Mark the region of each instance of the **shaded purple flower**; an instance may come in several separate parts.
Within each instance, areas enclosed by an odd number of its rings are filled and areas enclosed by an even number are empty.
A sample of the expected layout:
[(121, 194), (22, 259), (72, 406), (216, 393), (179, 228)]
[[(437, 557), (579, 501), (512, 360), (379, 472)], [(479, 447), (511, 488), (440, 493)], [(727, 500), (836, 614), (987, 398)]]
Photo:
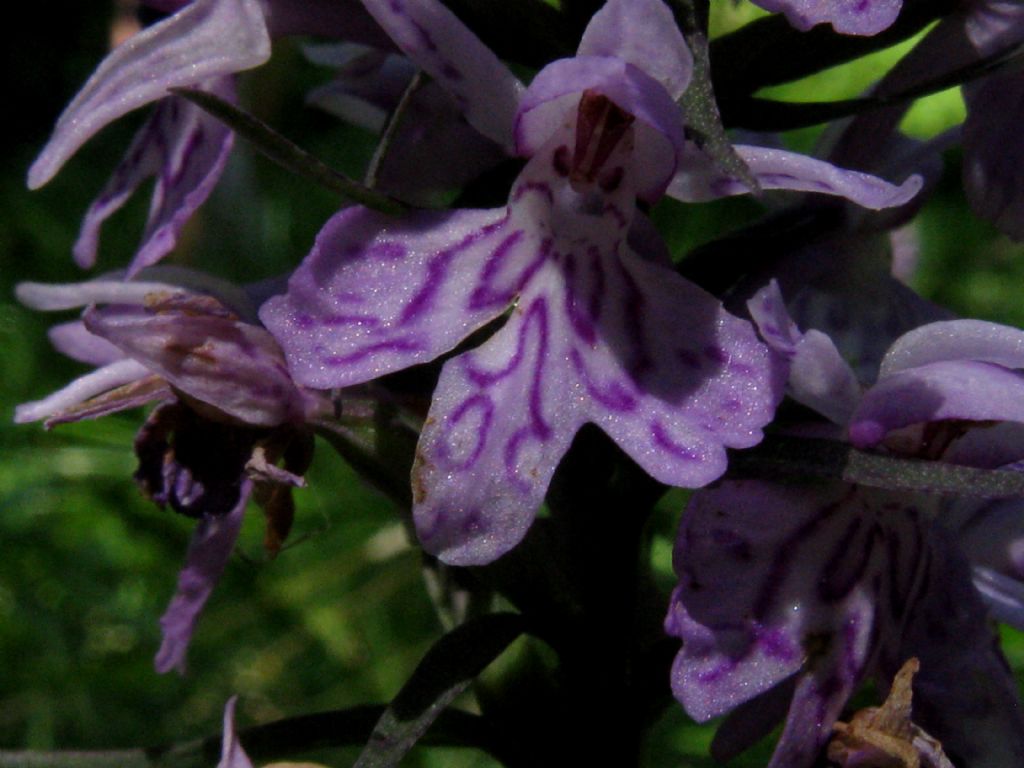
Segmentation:
[(136, 136), (117, 169), (86, 214), (74, 251), (76, 262), (85, 269), (94, 265), (102, 222), (122, 206), (144, 180), (156, 178), (147, 224), (139, 247), (129, 267), (129, 275), (155, 263), (173, 248), (185, 223), (210, 194), (219, 179), (232, 146), (233, 132), (183, 99), (169, 95), (168, 89), (179, 87), (201, 88), (229, 101), (234, 101), (233, 74), (259, 66), (270, 57), (270, 37), (296, 33), (341, 34), (387, 44), (356, 0), (304, 2), (285, 0), (197, 0), (190, 3), (153, 2), (154, 6), (175, 13), (136, 34), (112, 51), (103, 61), (56, 122), (54, 133), (28, 172), (28, 184), (33, 190), (47, 183), (80, 147), (107, 125), (131, 111), (155, 102), (155, 110)]
[[(939, 497), (829, 482), (785, 485), (761, 481), (729, 481), (695, 495), (681, 525), (674, 558), (679, 581), (666, 622), (667, 632), (684, 640), (673, 671), (673, 691), (698, 721), (730, 712), (713, 749), (724, 759), (750, 745), (784, 716), (786, 724), (770, 766), (809, 766), (831, 735), (831, 726), (857, 686), (872, 675), (886, 682), (911, 655), (921, 659), (921, 673), (915, 683), (915, 717), (963, 765), (1017, 765), (1024, 756), (1024, 726), (1012, 677), (995, 641), (972, 568), (983, 567), (1007, 603), (1022, 593), (1005, 587), (1012, 577), (992, 540), (961, 552), (956, 543), (969, 523), (976, 531), (1020, 533), (1006, 516), (996, 517), (990, 505), (972, 505), (973, 514), (947, 515), (951, 504)], [(970, 401), (992, 397), (992, 387), (1007, 380), (997, 367), (1016, 364), (1024, 332), (974, 321), (934, 323), (902, 337), (885, 356), (877, 382), (862, 395), (859, 383), (826, 336), (812, 330), (802, 334), (789, 319), (775, 286), (757, 295), (749, 307), (767, 343), (790, 363), (789, 395), (825, 415), (860, 444), (874, 443), (914, 422), (929, 422), (911, 443), (905, 430), (896, 445), (913, 455), (978, 466), (995, 466), (1024, 457), (1024, 442), (978, 430), (966, 441), (962, 430), (941, 430), (946, 421), (979, 415)], [(928, 405), (902, 416), (880, 404), (924, 395), (913, 381), (949, 384), (936, 390), (964, 402), (964, 409), (938, 404), (942, 397), (926, 397)], [(973, 354), (979, 366), (973, 386), (966, 386), (956, 367)], [(1020, 420), (1010, 402), (988, 411), (984, 418)], [(1002, 615), (1022, 616), (1019, 603), (1013, 612), (1005, 602)]]
[(793, 26), (801, 30), (807, 30), (818, 24), (830, 23), (837, 32), (853, 35), (874, 35), (890, 26), (898, 16), (902, 6), (902, 0), (751, 0), (757, 5), (771, 12), (783, 12)]
[[(394, 220), (360, 208), (341, 212), (321, 231), (314, 249), (290, 280), (288, 293), (265, 304), (260, 316), (282, 344), (298, 382), (320, 388), (347, 386), (439, 357), (474, 331), (510, 311), (503, 328), (482, 346), (446, 362), (421, 437), (413, 477), (416, 527), (425, 549), (456, 565), (489, 562), (516, 544), (528, 529), (561, 457), (583, 423), (596, 423), (651, 475), (669, 484), (693, 487), (707, 483), (725, 471), (725, 448), (753, 446), (773, 412), (777, 390), (770, 360), (746, 323), (726, 313), (717, 300), (673, 273), (662, 245), (634, 203), (659, 199), (685, 162), (682, 118), (675, 102), (690, 79), (691, 57), (668, 9), (660, 0), (611, 0), (591, 19), (575, 57), (554, 62), (540, 72), (527, 90), (445, 7), (427, 0), (365, 4), (404, 52), (451, 93), (472, 125), (504, 148), (529, 158), (503, 209), (418, 213)], [(796, 163), (785, 180), (773, 170), (765, 186), (804, 189), (809, 177), (821, 181), (815, 188), (881, 206), (906, 201), (916, 190), (916, 179), (900, 188), (788, 154)]]
[[(37, 308), (56, 310), (90, 304), (82, 321), (58, 326), (50, 336), (60, 350), (97, 368), (46, 399), (17, 407), (15, 421), (46, 420), (47, 425), (92, 418), (156, 401), (160, 402), (138, 434), (135, 446), (140, 465), (134, 477), (153, 502), (199, 519), (175, 595), (161, 621), (164, 640), (155, 662), (159, 672), (184, 668), (185, 655), (195, 624), (233, 549), (248, 500), (255, 494), (267, 517), (267, 550), (276, 554), (290, 528), (294, 511), (289, 488), (300, 485), (311, 458), (312, 438), (305, 421), (331, 411), (329, 401), (296, 385), (286, 370), (280, 349), (267, 331), (241, 316), (253, 317), (252, 303), (246, 292), (188, 272), (191, 283), (205, 289), (220, 288), (219, 297), (182, 288), (173, 282), (97, 280), (70, 286), (23, 284), (17, 289), (20, 300)], [(146, 273), (150, 277), (182, 277), (185, 271), (164, 269)]]

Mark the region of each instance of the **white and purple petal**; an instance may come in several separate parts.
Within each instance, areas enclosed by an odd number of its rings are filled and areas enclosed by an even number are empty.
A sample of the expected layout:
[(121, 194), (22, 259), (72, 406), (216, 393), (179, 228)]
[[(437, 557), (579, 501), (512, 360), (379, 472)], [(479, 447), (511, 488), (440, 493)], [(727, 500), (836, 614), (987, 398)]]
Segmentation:
[(318, 399), (296, 386), (286, 368), (280, 349), (266, 330), (238, 320), (215, 301), (185, 298), (175, 302), (173, 297), (154, 302), (148, 307), (115, 305), (87, 310), (84, 319), (88, 330), (110, 342), (186, 395), (251, 425), (274, 426), (284, 423), (300, 423), (323, 406)]
[(513, 148), (512, 125), (523, 86), (508, 68), (450, 11), (436, 0), (362, 0), (367, 9), (407, 56), (452, 94), (472, 126), (510, 152)]
[(192, 86), (207, 80), (259, 66), (270, 57), (270, 41), (259, 0), (196, 0), (173, 15), (135, 35), (108, 55), (59, 118), (52, 137), (30, 169), (28, 179), (29, 187), (35, 189), (47, 183), (82, 145), (105, 126), (126, 113), (166, 96), (168, 88)]
[(889, 349), (882, 361), (880, 369), (880, 377), (884, 378), (899, 372), (936, 362), (971, 361), (990, 363), (1012, 369), (1024, 369), (1024, 330), (973, 318), (930, 323), (910, 331), (900, 337)]
[[(40, 400), (19, 405), (15, 409), (14, 421), (19, 424), (43, 420), (49, 425), (79, 418), (91, 418), (142, 405), (156, 398), (162, 397), (164, 393), (147, 392), (142, 401), (131, 397), (113, 402), (99, 412), (79, 414), (80, 407), (103, 394), (143, 380), (152, 373), (149, 369), (137, 361), (126, 358), (109, 363), (76, 379), (61, 389)], [(78, 418), (69, 419), (72, 415)]]
[(315, 246), (290, 279), (287, 293), (264, 304), (259, 316), (283, 348), (297, 382), (321, 389), (357, 384), (406, 367), (431, 360), (453, 348), (470, 333), (503, 313), (544, 258), (547, 246), (504, 209), (473, 211), (417, 212), (396, 220), (362, 208), (351, 208), (335, 215), (318, 235)]
[(584, 32), (577, 52), (577, 56), (602, 56), (616, 58), (634, 65), (662, 84), (673, 100), (680, 99), (692, 76), (693, 59), (671, 11), (661, 0), (609, 0), (591, 19)]
[[(897, 497), (836, 483), (803, 487), (775, 485), (758, 481), (730, 482), (695, 495), (681, 525), (674, 559), (680, 581), (665, 624), (668, 632), (684, 641), (673, 670), (672, 689), (691, 715), (700, 720), (717, 716), (778, 686), (796, 682), (787, 722), (770, 765), (774, 768), (805, 768), (831, 735), (831, 727), (848, 697), (867, 673), (877, 652), (899, 641), (903, 607), (918, 580), (923, 543), (920, 513), (912, 504)], [(756, 733), (764, 729), (759, 720), (752, 725)]]
[(251, 761), (243, 749), (236, 732), (235, 723), (235, 712), (238, 696), (232, 696), (226, 704), (224, 711), (221, 756), (216, 768), (253, 768)]
[(572, 375), (567, 363), (566, 334), (550, 297), (540, 294), (521, 301), (503, 329), (480, 348), (457, 357), (445, 364), (420, 440), (413, 472), (414, 514), (418, 536), (425, 549), (451, 565), (487, 564), (509, 550), (524, 536), (542, 502), (553, 472), (584, 419), (566, 382)]
[[(914, 174), (897, 186), (870, 174), (841, 168), (825, 161), (785, 150), (736, 144), (735, 151), (746, 164), (763, 189), (797, 191), (839, 196), (868, 209), (876, 210), (905, 205), (921, 190), (922, 178)], [(667, 194), (684, 202), (700, 202), (749, 192), (749, 188), (741, 179), (730, 176), (715, 165), (711, 159), (692, 144), (688, 144), (682, 158), (681, 167), (667, 189)]]
[(849, 433), (851, 442), (858, 447), (868, 447), (878, 444), (891, 431), (915, 424), (945, 420), (1024, 422), (1024, 375), (992, 363), (963, 360), (930, 363), (904, 370), (882, 378), (865, 393), (850, 422)]
[(164, 673), (174, 669), (184, 673), (187, 652), (197, 621), (213, 589), (223, 573), (240, 532), (246, 506), (252, 491), (252, 481), (242, 477), (237, 504), (231, 510), (218, 514), (207, 514), (200, 521), (193, 535), (186, 558), (186, 562), (179, 574), (177, 590), (160, 622), (163, 640), (154, 662), (157, 672)]
[[(78, 238), (73, 248), (76, 263), (85, 269), (95, 264), (101, 226), (105, 220), (122, 206), (141, 183), (151, 176), (155, 178), (149, 216), (141, 243), (129, 267), (129, 276), (155, 263), (174, 248), (182, 227), (210, 194), (220, 177), (233, 144), (233, 132), (223, 123), (181, 97), (170, 96), (159, 101), (148, 120), (139, 131), (122, 161), (87, 212)], [(196, 85), (228, 101), (234, 101), (234, 87), (230, 78), (225, 77)]]

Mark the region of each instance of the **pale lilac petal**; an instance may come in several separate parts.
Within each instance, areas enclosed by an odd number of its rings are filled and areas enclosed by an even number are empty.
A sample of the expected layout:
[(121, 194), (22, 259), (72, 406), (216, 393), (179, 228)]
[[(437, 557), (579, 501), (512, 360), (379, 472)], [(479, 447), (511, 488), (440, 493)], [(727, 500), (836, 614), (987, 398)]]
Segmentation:
[(824, 333), (811, 329), (804, 335), (791, 362), (789, 392), (793, 399), (813, 409), (838, 425), (847, 425), (861, 398), (861, 389), (853, 371), (841, 356), (832, 341)]
[(252, 481), (242, 478), (238, 502), (234, 508), (219, 515), (207, 514), (200, 520), (193, 535), (186, 558), (186, 564), (179, 573), (177, 591), (160, 621), (163, 641), (154, 661), (157, 672), (164, 673), (174, 669), (184, 674), (188, 646), (200, 614), (217, 582), (223, 573), (240, 531), (246, 506), (252, 490)]
[(82, 404), (86, 401), (108, 391), (145, 377), (150, 374), (150, 370), (138, 362), (130, 359), (124, 359), (108, 364), (76, 379), (61, 389), (41, 400), (19, 405), (15, 409), (14, 422), (24, 423), (51, 418)]
[(48, 182), (68, 159), (90, 138), (105, 126), (128, 112), (164, 97), (169, 88), (195, 85), (206, 80), (256, 67), (270, 57), (270, 42), (259, 0), (196, 0), (174, 15), (136, 34), (108, 55), (58, 120), (52, 138), (29, 170), (28, 183), (33, 190)]
[(418, 536), (425, 549), (450, 564), (463, 565), (489, 563), (520, 541), (539, 508), (554, 470), (584, 420), (569, 388), (564, 333), (553, 314), (552, 301), (542, 295), (520, 304), (505, 327), (482, 347), (445, 363), (421, 437), (413, 472), (414, 516)]
[(579, 56), (603, 56), (621, 59), (639, 68), (663, 85), (673, 100), (677, 100), (685, 90), (692, 74), (693, 59), (670, 9), (660, 0), (609, 0), (591, 19), (583, 35), (577, 52)]
[(1024, 369), (1024, 331), (1012, 327), (975, 319), (965, 319), (930, 323), (906, 333), (895, 342), (882, 360), (880, 376), (886, 377), (902, 371), (936, 362), (953, 361), (969, 361), (986, 362), (1010, 368)]
[(97, 367), (103, 366), (123, 358), (124, 354), (115, 346), (86, 330), (82, 321), (76, 320), (51, 327), (48, 332), (48, 337), (57, 351), (70, 358)]
[(155, 294), (184, 292), (182, 288), (170, 283), (145, 280), (127, 282), (119, 279), (98, 279), (79, 283), (51, 284), (28, 282), (19, 283), (16, 287), (15, 294), (19, 302), (33, 309), (45, 311), (53, 311), (80, 308), (99, 303), (144, 303), (148, 295)]
[(436, 0), (364, 0), (364, 5), (406, 55), (454, 96), (470, 124), (511, 153), (513, 147), (512, 126), (523, 86), (507, 67), (450, 11)]
[(902, 6), (902, 0), (753, 0), (754, 3), (769, 11), (784, 13), (791, 24), (798, 29), (805, 31), (820, 23), (830, 23), (837, 32), (852, 35), (874, 35), (890, 26), (896, 19)]
[(220, 308), (224, 315), (209, 311), (209, 301), (184, 299), (176, 305), (144, 307), (117, 305), (87, 311), (84, 318), (87, 329), (112, 343), (185, 394), (251, 425), (274, 426), (288, 422), (302, 422), (318, 408), (318, 401), (295, 385), (286, 368), (279, 348), (269, 333), (260, 327), (241, 322)]
[(802, 334), (796, 324), (790, 316), (777, 281), (773, 279), (747, 302), (747, 307), (759, 333), (771, 349), (789, 360), (795, 355)]
[(750, 324), (727, 313), (717, 299), (665, 268), (624, 251), (616, 256), (573, 260), (565, 255), (566, 283), (572, 300), (567, 301), (570, 360), (575, 379), (589, 396), (588, 420), (598, 425), (653, 477), (669, 485), (692, 487), (704, 485), (720, 476), (726, 465), (725, 447), (744, 448), (758, 443), (782, 396), (784, 373), (755, 334)]
[(845, 425), (852, 415), (861, 397), (861, 390), (854, 372), (842, 357), (829, 337), (813, 328), (803, 335), (788, 314), (777, 282), (773, 280), (748, 302), (748, 308), (761, 335), (772, 349), (787, 362), (789, 368), (787, 393), (796, 401), (813, 409), (838, 425)]
[(544, 245), (503, 209), (413, 213), (397, 220), (362, 208), (350, 208), (334, 216), (318, 235), (315, 246), (290, 279), (287, 295), (272, 298), (260, 309), (260, 318), (283, 348), (294, 376), (302, 384), (323, 389), (353, 385), (439, 356), (475, 330), (504, 312), (544, 255)]
[(226, 704), (224, 712), (221, 757), (216, 768), (253, 768), (251, 761), (245, 752), (238, 738), (235, 725), (235, 712), (238, 696), (232, 696)]
[[(1017, 128), (1024, 119), (1024, 72), (1016, 69), (1005, 73), (998, 73), (982, 80), (964, 85), (963, 94), (967, 109), (967, 116), (963, 128), (963, 176), (965, 188), (972, 210), (980, 217), (990, 221), (1015, 240), (1024, 240), (1024, 138)], [(1024, 19), (1019, 24), (1024, 28)]]
[[(174, 248), (182, 227), (210, 194), (220, 177), (233, 143), (233, 132), (218, 120), (183, 98), (172, 96), (160, 101), (133, 141), (124, 158), (87, 212), (73, 251), (76, 263), (83, 268), (92, 267), (95, 263), (101, 227), (105, 220), (122, 206), (141, 183), (151, 176), (156, 178), (146, 229), (129, 269), (129, 276), (155, 263)], [(230, 78), (221, 78), (199, 86), (227, 101), (234, 101), (234, 88)]]
[(533, 156), (558, 132), (564, 129), (567, 117), (577, 109), (580, 95), (588, 89), (602, 94), (636, 119), (634, 155), (630, 160), (639, 197), (650, 202), (659, 198), (674, 173), (683, 144), (683, 126), (681, 112), (664, 87), (645, 72), (620, 59), (592, 55), (554, 61), (537, 75), (523, 96), (515, 124), (516, 151), (522, 156)]
[(1009, 624), (1019, 630), (1024, 630), (1024, 583), (988, 568), (975, 566), (973, 570), (973, 584), (985, 602), (989, 612), (995, 620)]
[[(872, 210), (901, 206), (910, 201), (921, 189), (923, 182), (920, 176), (911, 175), (899, 187), (867, 173), (839, 168), (827, 162), (789, 151), (735, 144), (736, 153), (747, 165), (762, 188), (816, 193), (839, 196)], [(669, 185), (667, 194), (685, 202), (699, 202), (750, 192), (743, 180), (727, 175), (713, 163), (711, 159), (693, 145), (688, 144), (682, 160), (682, 167)]]
[(850, 423), (849, 434), (851, 442), (858, 447), (870, 447), (881, 441), (890, 431), (914, 424), (943, 420), (996, 421), (1024, 422), (1024, 378), (1018, 373), (990, 363), (967, 361), (946, 361), (923, 365), (887, 376), (866, 392)]

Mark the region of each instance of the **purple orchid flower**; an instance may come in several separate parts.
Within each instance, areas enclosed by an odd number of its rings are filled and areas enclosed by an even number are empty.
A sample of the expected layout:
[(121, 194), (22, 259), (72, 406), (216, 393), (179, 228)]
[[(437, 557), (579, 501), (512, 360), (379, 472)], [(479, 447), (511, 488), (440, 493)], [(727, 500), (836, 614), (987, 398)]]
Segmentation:
[(836, 31), (844, 34), (869, 36), (879, 33), (890, 26), (898, 16), (902, 6), (902, 0), (751, 0), (757, 5), (769, 11), (784, 13), (792, 26), (805, 31), (818, 24), (830, 23)]
[[(1006, 553), (991, 542), (962, 552), (957, 543), (967, 526), (990, 533), (1008, 517), (986, 517), (991, 506), (972, 504), (973, 514), (947, 515), (950, 503), (939, 497), (863, 487), (836, 482), (790, 486), (762, 481), (729, 481), (695, 495), (681, 525), (674, 558), (680, 582), (674, 593), (665, 629), (684, 642), (673, 669), (673, 690), (688, 712), (700, 721), (731, 711), (712, 748), (723, 760), (752, 744), (783, 717), (787, 719), (770, 768), (810, 766), (829, 738), (832, 725), (855, 688), (870, 675), (886, 682), (911, 655), (920, 658), (922, 671), (915, 682), (915, 716), (955, 759), (972, 766), (1018, 765), (1024, 757), (1024, 725), (1012, 676), (997, 647), (972, 567), (981, 570), (1005, 601), (1022, 590), (1008, 590)], [(1007, 369), (1024, 367), (1022, 331), (974, 321), (936, 322), (901, 337), (884, 358), (877, 383), (865, 392), (828, 337), (816, 331), (799, 332), (786, 313), (780, 293), (773, 285), (753, 299), (749, 307), (767, 343), (790, 362), (789, 395), (828, 418), (858, 445), (876, 444), (884, 438), (916, 455), (976, 466), (997, 466), (1023, 456), (1024, 442), (978, 429), (969, 437), (940, 427), (951, 419), (979, 419), (980, 405), (1003, 383), (1002, 411), (994, 405), (980, 417), (1011, 420), (1018, 438), (1020, 418), (1009, 401), (1015, 390)], [(927, 401), (907, 414), (889, 405), (895, 398), (908, 405), (916, 395)], [(928, 423), (910, 443), (909, 424)], [(1022, 616), (1019, 605), (1001, 615)]]
[[(140, 461), (135, 477), (144, 492), (157, 504), (199, 519), (174, 598), (160, 622), (164, 639), (155, 661), (157, 671), (183, 670), (187, 648), (199, 616), (234, 547), (248, 501), (257, 490), (268, 521), (266, 547), (273, 554), (279, 549), (291, 525), (293, 510), (289, 488), (303, 485), (302, 475), (311, 460), (311, 435), (304, 425), (310, 419), (332, 411), (326, 398), (297, 386), (287, 372), (280, 349), (267, 331), (255, 324), (251, 297), (244, 291), (183, 270), (155, 269), (144, 276), (165, 281), (101, 279), (75, 285), (20, 284), (17, 295), (25, 303), (39, 309), (67, 309), (89, 304), (82, 321), (63, 324), (50, 333), (56, 347), (70, 356), (98, 367), (47, 398), (17, 407), (15, 421), (24, 422), (45, 419), (48, 426), (107, 414), (153, 402), (159, 403), (138, 435), (135, 448)], [(203, 293), (181, 287), (181, 281), (203, 289)]]
[(180, 97), (168, 95), (171, 88), (190, 87), (206, 90), (226, 100), (235, 101), (234, 74), (262, 65), (270, 56), (270, 38), (290, 34), (337, 34), (387, 45), (386, 40), (356, 0), (300, 2), (293, 0), (199, 0), (189, 3), (152, 1), (153, 7), (175, 13), (131, 37), (108, 55), (58, 119), (53, 135), (28, 172), (28, 186), (35, 190), (50, 181), (73, 154), (103, 127), (131, 111), (155, 102), (155, 109), (130, 146), (118, 168), (88, 210), (73, 252), (77, 264), (86, 269), (95, 263), (100, 230), (104, 221), (124, 204), (148, 177), (156, 178), (147, 224), (139, 247), (129, 267), (129, 275), (154, 264), (173, 249), (184, 224), (209, 196), (221, 176), (233, 143), (233, 133), (220, 122)]
[[(476, 330), (508, 312), (506, 324), (488, 342), (445, 363), (421, 437), (413, 477), (416, 527), (424, 548), (452, 564), (485, 563), (503, 554), (523, 537), (543, 499), (556, 465), (583, 423), (596, 423), (651, 475), (668, 484), (696, 487), (717, 478), (725, 469), (725, 448), (753, 446), (773, 413), (778, 390), (772, 364), (746, 322), (727, 314), (718, 301), (671, 271), (664, 247), (634, 202), (656, 200), (701, 158), (685, 155), (682, 118), (675, 102), (690, 80), (691, 57), (668, 9), (660, 0), (610, 0), (589, 23), (575, 58), (556, 61), (541, 71), (526, 90), (509, 70), (445, 8), (432, 0), (366, 1), (366, 6), (400, 49), (453, 95), (470, 124), (507, 150), (529, 158), (503, 209), (416, 213), (396, 220), (356, 207), (336, 215), (321, 232), (313, 250), (289, 281), (288, 293), (263, 305), (260, 318), (281, 342), (297, 381), (316, 388), (348, 386), (439, 357)], [(917, 190), (917, 179), (898, 187), (791, 153), (752, 155), (764, 185), (840, 193), (874, 207), (903, 203)], [(742, 191), (708, 171), (694, 189), (714, 188), (718, 195)]]

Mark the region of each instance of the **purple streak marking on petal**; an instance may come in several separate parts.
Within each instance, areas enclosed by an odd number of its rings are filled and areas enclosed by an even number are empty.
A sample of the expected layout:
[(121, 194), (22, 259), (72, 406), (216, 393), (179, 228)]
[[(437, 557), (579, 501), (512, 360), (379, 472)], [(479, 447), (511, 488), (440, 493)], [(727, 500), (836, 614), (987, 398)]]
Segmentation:
[(688, 461), (700, 461), (702, 457), (700, 453), (679, 444), (672, 440), (664, 426), (660, 420), (654, 420), (650, 426), (650, 434), (655, 445), (671, 454), (676, 458)]
[[(476, 463), (484, 449), (493, 420), (494, 404), (487, 395), (479, 393), (465, 400), (452, 414), (447, 421), (444, 432), (438, 444), (438, 458), (445, 463), (446, 468), (455, 471), (463, 471), (468, 469)], [(477, 437), (472, 449), (467, 456), (460, 461), (454, 460), (451, 454), (451, 442), (447, 437), (466, 417), (471, 416), (475, 411), (480, 413), (480, 422), (475, 430)]]
[(398, 322), (399, 325), (405, 325), (431, 308), (450, 269), (452, 262), (457, 255), (479, 241), (485, 238), (504, 225), (507, 219), (502, 219), (467, 235), (463, 240), (450, 248), (435, 255), (427, 267), (428, 274), (425, 282), (405, 307)]
[(417, 352), (422, 351), (426, 348), (422, 343), (411, 339), (395, 339), (367, 346), (347, 355), (334, 355), (323, 357), (322, 361), (326, 366), (337, 367), (344, 366), (359, 362), (373, 354), (384, 351), (403, 352)]
[(614, 381), (602, 388), (593, 378), (586, 366), (578, 349), (574, 347), (570, 352), (570, 359), (589, 396), (605, 408), (620, 413), (633, 412), (637, 407), (637, 400), (626, 388), (619, 383)]

